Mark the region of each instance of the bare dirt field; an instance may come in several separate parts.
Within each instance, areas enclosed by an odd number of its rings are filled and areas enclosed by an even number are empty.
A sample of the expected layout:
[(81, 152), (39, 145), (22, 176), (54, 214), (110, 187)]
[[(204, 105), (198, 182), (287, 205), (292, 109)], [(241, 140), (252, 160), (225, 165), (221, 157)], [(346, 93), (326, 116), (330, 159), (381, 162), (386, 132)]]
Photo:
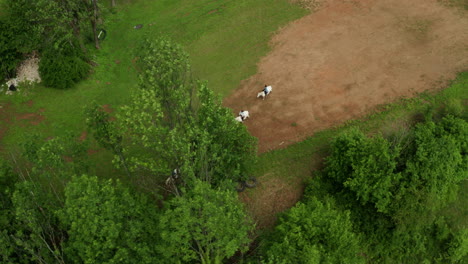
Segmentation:
[[(303, 139), (317, 131), (337, 125), (347, 120), (362, 116), (379, 105), (392, 102), (399, 98), (412, 96), (423, 91), (440, 89), (446, 80), (454, 78), (457, 72), (468, 69), (468, 16), (458, 9), (448, 7), (435, 0), (330, 0), (324, 2), (316, 12), (294, 22), (281, 30), (272, 38), (272, 52), (259, 62), (257, 74), (242, 82), (239, 88), (224, 100), (224, 105), (230, 107), (235, 113), (242, 109), (249, 110), (251, 118), (244, 122), (251, 134), (259, 138), (259, 151), (262, 152), (283, 147)], [(273, 90), (270, 96), (263, 101), (255, 97), (265, 84), (273, 85)]]

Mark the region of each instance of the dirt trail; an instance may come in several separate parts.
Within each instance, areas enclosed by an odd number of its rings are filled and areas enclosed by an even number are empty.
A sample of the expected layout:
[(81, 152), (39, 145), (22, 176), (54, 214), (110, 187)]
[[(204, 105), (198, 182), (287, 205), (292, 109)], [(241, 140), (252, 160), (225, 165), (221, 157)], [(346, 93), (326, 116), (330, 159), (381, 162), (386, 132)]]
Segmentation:
[[(378, 105), (388, 103), (402, 97), (409, 97), (426, 90), (433, 90), (441, 87), (441, 81), (454, 78), (456, 72), (468, 69), (468, 16), (442, 5), (436, 0), (336, 0), (327, 2), (316, 12), (292, 23), (277, 34), (272, 41), (273, 51), (258, 63), (258, 73), (241, 83), (240, 87), (224, 100), (224, 104), (237, 112), (241, 109), (249, 110), (251, 118), (245, 122), (250, 132), (259, 139), (259, 151), (263, 152), (282, 147), (305, 138), (315, 132), (363, 115)], [(273, 91), (270, 97), (263, 101), (255, 97), (265, 84), (273, 85)]]

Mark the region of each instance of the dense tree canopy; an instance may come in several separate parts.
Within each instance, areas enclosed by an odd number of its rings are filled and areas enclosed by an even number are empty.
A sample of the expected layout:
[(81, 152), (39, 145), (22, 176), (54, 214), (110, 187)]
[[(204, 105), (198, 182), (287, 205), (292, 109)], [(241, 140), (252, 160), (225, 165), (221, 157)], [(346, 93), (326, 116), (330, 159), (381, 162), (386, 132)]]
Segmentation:
[(327, 163), (327, 175), (333, 178), (355, 193), (359, 200), (364, 204), (370, 202), (374, 204), (379, 211), (386, 212), (389, 203), (394, 199), (395, 191), (400, 182), (401, 175), (395, 171), (397, 165), (396, 158), (398, 154), (397, 150), (391, 148), (390, 143), (380, 136), (373, 138), (368, 138), (361, 131), (354, 130), (337, 137), (332, 144), (333, 148)]
[(455, 198), (461, 181), (468, 178), (468, 153), (467, 149), (468, 135), (468, 123), (463, 119), (447, 116), (438, 121), (428, 121), (418, 124), (402, 139), (391, 142), (381, 136), (368, 137), (356, 130), (347, 132), (337, 137), (332, 143), (331, 155), (327, 159), (327, 165), (323, 175), (316, 180), (327, 184), (313, 184), (309, 192), (313, 195), (318, 187), (325, 187), (329, 195), (335, 196), (340, 207), (350, 209), (352, 222), (364, 233), (371, 252), (370, 257), (377, 260), (394, 262), (417, 263), (434, 260), (433, 252), (446, 252), (440, 260), (448, 261), (453, 258), (461, 262), (460, 251), (463, 246), (463, 235), (439, 216), (442, 209)]
[(15, 37), (11, 40), (24, 52), (28, 52), (34, 50), (42, 49), (53, 45), (56, 49), (62, 47), (66, 43), (70, 44), (81, 43), (78, 47), (84, 49), (83, 43), (82, 29), (90, 24), (89, 22), (94, 20), (94, 10), (93, 1), (83, 0), (39, 0), (35, 1), (21, 0), (6, 0), (8, 18), (11, 26), (10, 31), (15, 32)]
[(86, 35), (94, 35), (94, 46), (99, 49), (99, 42), (97, 38), (97, 27), (101, 6), (97, 4), (97, 0), (39, 0), (35, 1), (21, 0), (6, 0), (5, 5), (5, 14), (0, 22), (0, 43), (7, 42), (0, 49), (0, 57), (4, 62), (0, 67), (0, 73), (4, 77), (14, 77), (14, 71), (21, 54), (38, 53), (41, 59), (39, 67), (41, 78), (46, 86), (63, 89), (68, 88), (80, 80), (84, 79), (89, 73), (90, 68), (89, 61), (89, 54), (86, 47)]
[(353, 232), (353, 228), (347, 211), (342, 212), (334, 208), (333, 201), (329, 200), (323, 203), (315, 198), (310, 199), (298, 204), (284, 215), (280, 219), (271, 238), (270, 244), (266, 252), (266, 263), (284, 264), (307, 263), (330, 263), (365, 263), (365, 259), (360, 255), (361, 251), (360, 246), (359, 236)]
[(250, 240), (248, 236), (253, 226), (243, 209), (234, 192), (218, 189), (213, 189), (208, 183), (196, 180), (193, 188), (181, 197), (177, 197), (169, 202), (169, 207), (160, 217), (159, 226), (162, 244), (159, 248), (160, 252), (165, 258), (165, 263), (193, 263), (193, 261), (200, 263), (221, 263), (225, 259), (234, 255), (238, 250), (245, 251)]
[(21, 53), (17, 49), (17, 48), (12, 40), (14, 39), (14, 32), (8, 29), (10, 28), (9, 21), (4, 21), (6, 20), (0, 18), (0, 62), (1, 60), (0, 67), (0, 78), (10, 78), (14, 76), (17, 65), (19, 62), (21, 57)]
[(156, 209), (154, 205), (149, 204), (145, 197), (131, 194), (127, 188), (117, 181), (114, 185), (113, 181), (99, 182), (97, 178), (83, 175), (73, 179), (67, 186), (65, 190), (65, 206), (57, 212), (58, 216), (68, 235), (68, 239), (64, 242), (67, 259), (73, 263), (156, 263), (158, 258), (154, 249), (158, 243), (155, 239), (157, 234), (156, 217)]

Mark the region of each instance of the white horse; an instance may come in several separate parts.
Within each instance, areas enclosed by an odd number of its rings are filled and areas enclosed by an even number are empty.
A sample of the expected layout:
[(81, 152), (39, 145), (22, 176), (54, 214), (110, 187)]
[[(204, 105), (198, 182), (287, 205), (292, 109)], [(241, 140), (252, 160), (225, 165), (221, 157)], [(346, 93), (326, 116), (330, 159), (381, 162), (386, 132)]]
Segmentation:
[(242, 117), (238, 116), (235, 118), (235, 121), (237, 121), (241, 123), (243, 122)]
[(262, 91), (257, 94), (257, 98), (262, 97), (263, 101), (266, 97), (266, 96), (270, 94), (272, 90), (272, 86), (266, 86), (265, 84), (265, 88)]
[(249, 112), (245, 110), (241, 110), (239, 113), (239, 118), (240, 116), (242, 120), (245, 121), (246, 119), (250, 117), (249, 114)]

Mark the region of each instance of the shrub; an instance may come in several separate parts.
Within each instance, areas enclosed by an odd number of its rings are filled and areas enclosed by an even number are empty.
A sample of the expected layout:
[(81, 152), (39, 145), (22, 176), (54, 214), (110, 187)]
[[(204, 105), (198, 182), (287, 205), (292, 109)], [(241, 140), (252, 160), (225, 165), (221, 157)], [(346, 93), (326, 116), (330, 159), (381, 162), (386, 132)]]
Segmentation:
[(57, 50), (53, 48), (48, 49), (43, 52), (39, 66), (39, 73), (44, 84), (53, 88), (64, 89), (72, 87), (73, 85), (86, 77), (90, 69), (89, 65), (85, 60), (84, 56), (79, 53), (78, 49), (73, 50), (70, 46), (65, 49), (61, 49)]
[(18, 52), (14, 45), (14, 41), (12, 41), (14, 37), (14, 33), (10, 29), (8, 23), (0, 20), (0, 78), (10, 78), (14, 76), (17, 65), (21, 58), (21, 53)]

